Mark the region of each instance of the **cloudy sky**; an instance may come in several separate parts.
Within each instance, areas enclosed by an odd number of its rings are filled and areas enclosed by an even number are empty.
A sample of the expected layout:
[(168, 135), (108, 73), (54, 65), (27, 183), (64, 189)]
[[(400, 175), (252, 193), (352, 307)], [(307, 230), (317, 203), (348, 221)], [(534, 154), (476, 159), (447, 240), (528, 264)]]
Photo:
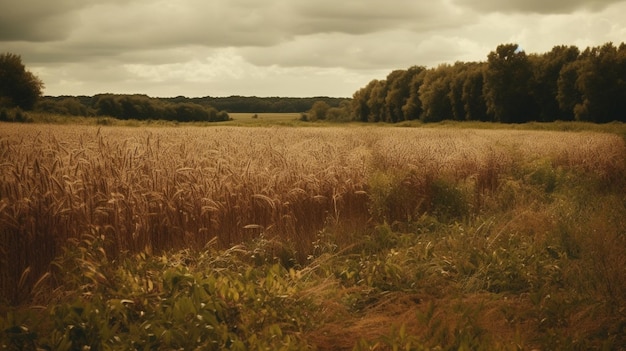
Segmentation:
[(384, 79), (390, 71), (417, 65), (431, 66), (458, 61), (485, 61), (488, 53), (503, 43), (517, 43), (528, 53), (543, 53), (558, 45), (576, 45), (582, 49), (611, 41), (617, 45), (626, 39), (626, 1), (596, 0), (250, 0), (0, 0), (0, 51), (21, 54), (23, 63), (45, 82), (44, 95), (91, 95), (99, 93), (139, 93), (163, 97), (183, 95), (192, 97), (241, 95), (250, 96), (325, 96), (348, 97), (374, 79)]

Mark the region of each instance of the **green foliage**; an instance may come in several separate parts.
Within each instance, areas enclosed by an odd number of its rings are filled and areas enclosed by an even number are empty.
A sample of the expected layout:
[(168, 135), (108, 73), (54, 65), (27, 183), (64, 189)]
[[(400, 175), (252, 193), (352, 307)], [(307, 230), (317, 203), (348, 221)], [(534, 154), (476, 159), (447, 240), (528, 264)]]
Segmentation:
[(430, 210), (441, 222), (448, 222), (452, 220), (461, 220), (469, 215), (469, 207), (468, 198), (460, 187), (449, 181), (438, 179), (431, 183), (431, 189)]
[(395, 203), (407, 204), (400, 198), (396, 198), (394, 197), (400, 193), (400, 195), (406, 194), (398, 190), (400, 182), (393, 176), (380, 171), (372, 174), (369, 181), (369, 201), (370, 213), (376, 221), (381, 222), (392, 220), (392, 214), (394, 217), (397, 215), (391, 213), (391, 206)]
[(385, 121), (393, 123), (411, 119), (407, 109), (405, 108), (411, 95), (411, 82), (419, 75), (423, 72), (424, 68), (422, 67), (413, 66), (406, 70), (398, 70), (394, 71), (387, 76), (388, 86), (388, 92), (385, 99), (387, 109), (386, 114)]
[(43, 82), (37, 77), (25, 68), (20, 56), (11, 53), (0, 54), (0, 107), (16, 107), (27, 110), (31, 110), (40, 96), (43, 86)]
[(141, 120), (148, 121), (159, 120), (183, 122), (206, 122), (229, 121), (230, 117), (227, 112), (218, 110), (210, 106), (186, 101), (176, 102), (165, 99), (151, 98), (145, 95), (125, 95), (102, 94), (92, 97), (43, 97), (36, 106), (37, 111), (52, 114), (77, 118), (81, 116), (98, 117), (98, 121), (108, 118), (114, 118), (124, 120)]
[(150, 98), (144, 95), (117, 95), (106, 94), (95, 96), (92, 103), (93, 108), (99, 116), (109, 116), (121, 119), (130, 119), (145, 120), (149, 119), (177, 121), (182, 122), (207, 122), (226, 121), (230, 119), (227, 113), (223, 111), (218, 112), (215, 108), (187, 102), (172, 103)]
[(496, 52), (491, 52), (488, 56), (488, 66), (485, 72), (484, 91), (488, 112), (493, 114), (496, 121), (507, 123), (523, 123), (536, 114), (530, 88), (532, 72), (531, 64), (524, 51), (520, 50), (518, 45), (514, 44), (498, 45)]
[(373, 80), (368, 85), (354, 93), (352, 103), (352, 120), (364, 122), (385, 122), (394, 123), (412, 120), (434, 122), (448, 120), (496, 121), (506, 123), (522, 123), (534, 121), (567, 121), (574, 120), (604, 123), (615, 121), (624, 121), (626, 106), (626, 85), (623, 80), (626, 57), (626, 43), (615, 47), (611, 42), (598, 47), (590, 47), (581, 52), (576, 46), (555, 46), (548, 54), (527, 54), (516, 44), (502, 44), (488, 54), (486, 62), (458, 62), (453, 65), (442, 64), (435, 68), (411, 67), (406, 70), (394, 70), (383, 80)]
[(452, 68), (447, 65), (440, 65), (438, 68), (429, 70), (426, 74), (423, 83), (420, 87), (419, 92), (420, 99), (423, 107), (423, 112), (420, 119), (424, 122), (436, 122), (453, 118), (452, 107), (450, 97), (450, 83)]
[(448, 222), (454, 220), (460, 220), (470, 214), (469, 199), (463, 190), (452, 182), (440, 178), (436, 179), (430, 176), (421, 176), (410, 172), (404, 176), (402, 172), (394, 173), (382, 171), (376, 171), (370, 176), (368, 184), (369, 206), (370, 213), (377, 222), (384, 222), (392, 224), (415, 221), (427, 212), (442, 222)]
[(36, 110), (62, 115), (77, 116), (93, 116), (96, 112), (94, 109), (84, 104), (79, 98), (73, 97), (63, 97), (57, 98), (45, 97), (38, 102), (36, 106)]
[(229, 113), (300, 113), (310, 110), (316, 102), (324, 102), (332, 108), (338, 108), (348, 101), (348, 99), (327, 97), (308, 97), (304, 98), (286, 97), (260, 97), (252, 96), (248, 97), (244, 96), (214, 97), (207, 96), (200, 98), (190, 98), (180, 97), (169, 99), (165, 99), (174, 102), (190, 102), (199, 104), (212, 106), (219, 110), (229, 111)]
[(322, 101), (316, 101), (311, 108), (308, 113), (308, 118), (310, 121), (325, 120), (327, 116), (327, 113), (330, 108), (330, 107), (326, 102)]
[(185, 251), (165, 256), (154, 256), (143, 253), (132, 256), (124, 255), (114, 262), (104, 255), (105, 240), (101, 237), (86, 236), (82, 241), (74, 243), (54, 264), (55, 270), (53, 280), (67, 292), (53, 297), (51, 302), (44, 310), (23, 315), (8, 311), (0, 320), (0, 346), (21, 349), (26, 345), (60, 350), (105, 349), (203, 349), (207, 350), (236, 349), (271, 349), (300, 350), (308, 346), (297, 334), (311, 326), (316, 307), (306, 298), (298, 295), (305, 286), (301, 273), (293, 269), (288, 270), (279, 264), (250, 265), (252, 253), (240, 247), (221, 252), (210, 248), (194, 254)]
[(28, 123), (33, 122), (33, 118), (29, 114), (25, 112), (21, 109), (19, 107), (10, 109), (2, 108), (0, 106), (0, 121), (11, 122)]
[(575, 119), (583, 121), (606, 122), (617, 120), (623, 121), (624, 110), (626, 106), (626, 83), (623, 79), (626, 73), (626, 45), (623, 44), (616, 48), (611, 42), (602, 46), (587, 49), (581, 54), (580, 63), (576, 72), (576, 87), (581, 95), (574, 108)]
[(4, 350), (16, 351), (21, 350), (31, 350), (35, 349), (35, 345), (38, 337), (37, 333), (33, 332), (29, 327), (33, 316), (27, 311), (19, 311), (14, 309), (10, 309), (7, 311), (0, 310), (4, 314), (0, 314), (0, 346)]
[(309, 121), (324, 121), (322, 120), (337, 122), (342, 122), (349, 121), (351, 112), (350, 113), (351, 105), (344, 101), (338, 107), (333, 107), (323, 100), (319, 100), (314, 102), (310, 110), (306, 114), (304, 113), (301, 114), (300, 121), (308, 122)]
[(533, 185), (543, 185), (544, 189), (546, 193), (550, 193), (554, 191), (556, 187), (557, 183), (557, 175), (554, 169), (549, 165), (547, 164), (542, 166), (537, 167), (529, 176), (529, 183)]
[(327, 106), (319, 118), (334, 121), (348, 121), (351, 117), (351, 107), (349, 99), (323, 97), (309, 98), (267, 98), (232, 96), (228, 97), (217, 97), (189, 98), (180, 96), (173, 98), (151, 98), (145, 95), (125, 95), (99, 94), (94, 96), (77, 96), (41, 97), (35, 107), (37, 111), (49, 114), (78, 117), (85, 116), (113, 117), (118, 119), (157, 120), (177, 121), (181, 122), (198, 121), (210, 122), (231, 120), (229, 114), (245, 113), (248, 119), (250, 113), (259, 118), (259, 114), (269, 113), (278, 114), (300, 114), (312, 109), (316, 102)]
[(558, 98), (559, 90), (559, 80), (565, 67), (571, 63), (576, 61), (580, 53), (578, 48), (574, 46), (556, 46), (549, 52), (540, 56), (530, 56), (531, 63), (535, 67), (532, 82), (532, 88), (538, 108), (538, 120), (545, 122), (559, 120), (573, 120), (573, 108), (561, 108)]

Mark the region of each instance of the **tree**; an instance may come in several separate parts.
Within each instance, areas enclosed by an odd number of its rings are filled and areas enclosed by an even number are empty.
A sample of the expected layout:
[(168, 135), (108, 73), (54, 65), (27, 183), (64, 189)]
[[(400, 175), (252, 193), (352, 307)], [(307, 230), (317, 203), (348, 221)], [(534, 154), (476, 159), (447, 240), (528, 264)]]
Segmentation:
[(422, 104), (423, 112), (421, 118), (422, 122), (436, 122), (453, 118), (453, 114), (450, 96), (450, 84), (453, 71), (452, 67), (446, 64), (442, 64), (435, 69), (428, 70), (425, 76), (423, 83), (419, 89), (419, 93)]
[(367, 106), (369, 111), (368, 120), (370, 122), (377, 122), (384, 121), (385, 101), (387, 88), (386, 86), (387, 84), (385, 80), (375, 80), (370, 83), (372, 86), (369, 97), (367, 101)]
[(626, 84), (624, 79), (626, 72), (624, 66), (626, 62), (624, 52), (624, 45), (617, 49), (611, 42), (599, 47), (589, 48), (582, 53), (576, 83), (576, 88), (580, 92), (582, 100), (574, 108), (575, 119), (583, 121), (600, 122), (601, 123), (624, 119), (624, 103)]
[(492, 115), (488, 114), (484, 96), (483, 94), (484, 78), (484, 71), (487, 66), (483, 63), (470, 63), (467, 72), (463, 87), (462, 100), (464, 104), (465, 116), (466, 120), (492, 121)]
[(421, 66), (416, 67), (416, 72), (409, 84), (409, 96), (406, 101), (402, 108), (403, 114), (406, 120), (416, 120), (421, 119), (423, 111), (421, 99), (419, 91), (421, 87), (424, 82), (424, 79), (428, 71), (425, 67)]
[(320, 100), (321, 101), (316, 101), (311, 108), (309, 112), (309, 117), (311, 121), (321, 120), (325, 120), (327, 116), (327, 113), (331, 107), (330, 106), (330, 105), (325, 102)]
[(63, 97), (46, 97), (40, 98), (35, 107), (36, 110), (51, 113), (62, 115), (79, 116), (86, 116), (93, 115), (95, 111), (90, 111), (87, 105), (82, 104), (78, 98), (70, 96)]
[(485, 72), (484, 91), (488, 112), (493, 114), (496, 120), (505, 123), (521, 123), (532, 119), (536, 114), (530, 88), (532, 73), (530, 62), (524, 51), (516, 44), (504, 44), (498, 46), (495, 52), (491, 52), (488, 56), (488, 65)]
[(352, 106), (350, 102), (346, 100), (347, 101), (342, 101), (338, 107), (329, 107), (325, 115), (326, 115), (326, 120), (329, 121), (342, 122), (346, 122), (350, 121), (352, 113)]
[(414, 66), (406, 70), (397, 70), (392, 72), (387, 76), (388, 90), (385, 100), (385, 103), (387, 108), (385, 120), (393, 123), (406, 120), (408, 119), (403, 108), (407, 102), (411, 93), (410, 88), (410, 84), (414, 77), (423, 71), (423, 67)]
[(368, 122), (369, 111), (368, 102), (370, 92), (373, 87), (374, 80), (366, 86), (360, 89), (353, 94), (352, 103), (352, 112), (353, 120), (363, 122)]
[(470, 64), (460, 62), (456, 62), (455, 65), (450, 68), (451, 70), (449, 81), (449, 89), (448, 96), (450, 103), (453, 120), (467, 120), (466, 116), (465, 105), (463, 99), (463, 89), (465, 82), (468, 78), (467, 73)]
[(426, 122), (439, 121), (447, 119), (491, 121), (506, 123), (522, 123), (530, 121), (578, 120), (597, 122), (626, 121), (626, 43), (621, 43), (618, 48), (610, 42), (602, 46), (587, 49), (582, 53), (576, 46), (555, 46), (551, 51), (544, 54), (527, 54), (516, 44), (502, 44), (489, 54), (487, 62), (458, 62), (453, 65), (445, 64), (429, 69), (416, 65), (406, 70), (394, 70), (383, 80), (374, 80), (354, 94), (351, 105), (353, 119), (365, 122), (395, 122), (418, 119)]
[(563, 66), (559, 74), (559, 77), (557, 81), (558, 92), (556, 98), (560, 109), (565, 114), (571, 116), (570, 119), (574, 119), (574, 112), (576, 105), (582, 102), (582, 95), (577, 88), (576, 83), (578, 79), (578, 73), (582, 64), (582, 60), (577, 60)]
[(530, 55), (533, 68), (533, 87), (532, 89), (538, 109), (538, 120), (546, 122), (557, 120), (569, 120), (573, 119), (573, 109), (565, 110), (561, 109), (558, 96), (559, 92), (559, 80), (564, 67), (569, 64), (576, 61), (579, 55), (579, 51), (577, 47), (573, 46), (556, 46), (549, 52), (542, 55)]
[(41, 95), (44, 84), (41, 80), (25, 68), (19, 55), (10, 53), (0, 54), (0, 106), (13, 107), (18, 107), (22, 109), (29, 110), (33, 108), (38, 99)]
[[(231, 118), (225, 111), (219, 111), (213, 107), (190, 102), (172, 102), (156, 98), (151, 98), (145, 95), (123, 95), (103, 94), (94, 97), (93, 107), (97, 115), (102, 115), (122, 119), (130, 119), (145, 120), (150, 119), (175, 121), (184, 122), (194, 122), (201, 121), (206, 122), (225, 121)], [(177, 100), (180, 101), (189, 101), (187, 100)]]

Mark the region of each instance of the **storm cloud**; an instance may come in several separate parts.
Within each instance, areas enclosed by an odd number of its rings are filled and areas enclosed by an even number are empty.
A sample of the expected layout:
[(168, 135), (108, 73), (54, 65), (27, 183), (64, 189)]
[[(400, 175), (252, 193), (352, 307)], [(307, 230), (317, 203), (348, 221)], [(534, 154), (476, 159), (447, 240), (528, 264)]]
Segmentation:
[(436, 0), (429, 2), (406, 0), (337, 1), (277, 0), (191, 0), (169, 1), (139, 0), (51, 0), (0, 0), (0, 51), (20, 54), (26, 66), (45, 82), (47, 95), (114, 93), (144, 93), (155, 96), (255, 95), (260, 96), (349, 96), (373, 79), (382, 79), (392, 70), (417, 65), (431, 66), (458, 61), (481, 61), (500, 43), (518, 42), (527, 52), (546, 52), (556, 45), (596, 46), (610, 41), (618, 43), (626, 36), (626, 22), (620, 14), (626, 13), (626, 1), (515, 1), (503, 3), (492, 0)]

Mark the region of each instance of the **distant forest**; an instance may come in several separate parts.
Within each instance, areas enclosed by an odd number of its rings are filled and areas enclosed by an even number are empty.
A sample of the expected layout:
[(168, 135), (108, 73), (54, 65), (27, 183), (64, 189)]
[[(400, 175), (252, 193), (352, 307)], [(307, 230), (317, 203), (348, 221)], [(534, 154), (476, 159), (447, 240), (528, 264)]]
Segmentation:
[(144, 95), (135, 94), (131, 95), (117, 94), (99, 94), (94, 96), (61, 96), (57, 97), (47, 96), (41, 97), (35, 107), (36, 110), (64, 115), (83, 116), (108, 116), (121, 119), (155, 120), (160, 119), (184, 122), (193, 121), (224, 121), (230, 118), (228, 113), (263, 113), (267, 112), (282, 113), (300, 113), (309, 111), (316, 102), (332, 107), (338, 107), (341, 103), (350, 100), (343, 98), (317, 97), (311, 98), (257, 97), (232, 96), (228, 97), (212, 97), (190, 98), (181, 96), (172, 98), (155, 98)]
[[(234, 113), (300, 113), (309, 111), (316, 102), (323, 102), (331, 107), (338, 107), (343, 101), (350, 100), (345, 98), (321, 97), (293, 98), (294, 97), (259, 97), (231, 96), (229, 97), (212, 97), (192, 98), (188, 99), (191, 102), (213, 106), (218, 109)], [(177, 102), (185, 101), (187, 98), (181, 97), (168, 99)]]
[(445, 64), (429, 69), (417, 65), (406, 70), (396, 70), (390, 73), (385, 80), (374, 80), (353, 95), (351, 114), (354, 120), (365, 122), (388, 122), (393, 123), (408, 120), (420, 120), (424, 122), (433, 122), (445, 120), (471, 120), (516, 123), (535, 121), (577, 120), (595, 122), (626, 121), (626, 43), (618, 47), (609, 42), (602, 46), (588, 48), (581, 52), (576, 46), (557, 46), (545, 54), (526, 54), (517, 44), (503, 44), (489, 54), (486, 62), (458, 62), (453, 65)]
[(532, 121), (585, 121), (603, 123), (614, 121), (626, 122), (626, 44), (615, 46), (611, 43), (581, 51), (575, 46), (556, 46), (549, 52), (542, 54), (527, 54), (516, 44), (503, 44), (488, 54), (486, 62), (458, 62), (454, 64), (443, 64), (433, 68), (418, 66), (392, 71), (385, 79), (372, 81), (354, 93), (352, 99), (324, 97), (299, 98), (281, 97), (246, 97), (242, 96), (189, 98), (181, 96), (170, 98), (152, 98), (145, 95), (127, 95), (101, 94), (93, 96), (81, 96), (41, 97), (35, 107), (39, 111), (78, 116), (109, 116), (122, 119), (161, 119), (181, 121), (222, 121), (230, 119), (228, 113), (302, 113), (302, 120), (326, 120), (394, 123), (411, 120), (434, 122), (446, 120), (465, 120), (510, 123), (522, 123)]
[(130, 95), (100, 94), (92, 97), (82, 96), (75, 97), (71, 96), (51, 97), (41, 97), (35, 107), (36, 110), (65, 115), (80, 116), (107, 116), (125, 120), (129, 119), (144, 120), (167, 120), (183, 122), (202, 121), (214, 122), (219, 121), (225, 121), (230, 119), (227, 113), (223, 111), (219, 111), (213, 107), (189, 102), (181, 102), (175, 103), (162, 99), (152, 98), (145, 95)]

